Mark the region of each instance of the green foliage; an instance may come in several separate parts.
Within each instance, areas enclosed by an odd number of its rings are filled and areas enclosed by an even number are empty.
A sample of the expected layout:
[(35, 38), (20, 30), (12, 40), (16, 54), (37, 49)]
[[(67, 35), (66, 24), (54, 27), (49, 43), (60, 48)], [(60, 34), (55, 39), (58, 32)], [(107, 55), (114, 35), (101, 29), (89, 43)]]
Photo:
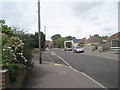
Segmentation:
[(72, 40), (77, 38), (70, 36), (65, 37), (69, 40)]
[(25, 65), (21, 64), (17, 64), (5, 63), (5, 67), (9, 70), (9, 78), (11, 82), (14, 82), (16, 80), (16, 76), (17, 76), (21, 73), (27, 69), (27, 68)]
[(60, 34), (56, 34), (54, 35), (50, 38), (54, 41), (58, 39), (59, 38), (61, 38), (61, 35)]
[(99, 34), (95, 34), (94, 36), (100, 39), (101, 44), (103, 40), (109, 36), (100, 36)]
[(2, 34), (2, 46), (4, 46), (10, 38), (9, 37), (8, 35), (4, 34)]
[[(38, 36), (38, 32), (35, 32), (35, 34), (30, 36), (33, 38), (33, 42), (31, 43), (35, 43), (33, 45), (33, 47), (38, 48), (39, 48), (39, 41)], [(40, 35), (41, 37), (41, 48), (44, 48), (45, 46), (45, 35), (42, 31), (40, 34), (42, 35)]]
[(67, 41), (69, 39), (65, 38), (59, 38), (56, 40), (55, 41), (58, 48), (63, 48), (64, 46), (64, 41)]
[(4, 25), (5, 23), (5, 21), (4, 20), (0, 20), (0, 23), (2, 27), (2, 58), (0, 58), (0, 63), (5, 64), (6, 68), (10, 70), (9, 71), (10, 81), (14, 81), (17, 76), (20, 73), (27, 68), (32, 65), (31, 62), (32, 55), (32, 51), (34, 47), (34, 39), (33, 39), (31, 34), (27, 34), (22, 31), (18, 31), (17, 29), (11, 29), (13, 28), (6, 26), (8, 25)]
[(13, 31), (11, 27), (9, 27), (6, 25), (5, 24), (5, 20), (0, 20), (0, 24), (2, 29), (2, 33), (8, 34), (11, 35)]

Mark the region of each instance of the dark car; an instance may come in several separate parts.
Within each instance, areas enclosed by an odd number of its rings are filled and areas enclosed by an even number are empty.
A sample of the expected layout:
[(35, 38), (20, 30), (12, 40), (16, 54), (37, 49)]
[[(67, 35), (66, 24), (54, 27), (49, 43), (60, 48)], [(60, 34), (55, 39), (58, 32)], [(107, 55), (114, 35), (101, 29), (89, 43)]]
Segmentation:
[(81, 53), (79, 52), (83, 53), (84, 52), (84, 48), (82, 47), (77, 46), (73, 48), (73, 52), (77, 53)]

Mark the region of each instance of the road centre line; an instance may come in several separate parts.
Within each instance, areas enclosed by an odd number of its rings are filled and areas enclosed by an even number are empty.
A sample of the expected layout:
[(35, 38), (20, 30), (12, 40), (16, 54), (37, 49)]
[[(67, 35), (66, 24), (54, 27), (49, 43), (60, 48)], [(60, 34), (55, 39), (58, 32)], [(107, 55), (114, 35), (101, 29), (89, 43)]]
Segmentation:
[(91, 80), (103, 88), (105, 88), (105, 90), (109, 90), (107, 88), (98, 82), (96, 81), (92, 78), (83, 72), (81, 72), (75, 69), (66, 61), (54, 52), (53, 52), (55, 55), (68, 65), (67, 67), (68, 67), (76, 72), (80, 73), (84, 75)]
[(53, 52), (50, 53), (53, 55)]
[(53, 52), (51, 52), (52, 55), (57, 55)]

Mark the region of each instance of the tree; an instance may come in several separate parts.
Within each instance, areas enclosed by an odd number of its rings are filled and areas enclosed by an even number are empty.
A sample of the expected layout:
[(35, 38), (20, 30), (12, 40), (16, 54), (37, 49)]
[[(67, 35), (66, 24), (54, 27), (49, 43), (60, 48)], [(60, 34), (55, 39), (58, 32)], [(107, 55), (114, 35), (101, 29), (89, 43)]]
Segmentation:
[(63, 48), (64, 46), (64, 41), (67, 41), (69, 39), (65, 38), (59, 38), (56, 40), (55, 41), (58, 48)]
[(59, 38), (61, 38), (61, 35), (60, 34), (56, 34), (54, 35), (50, 38), (54, 41), (58, 39)]
[(66, 36), (67, 39), (70, 40), (77, 39), (74, 37), (70, 36)]
[(99, 34), (94, 34), (95, 37), (100, 38)]
[[(38, 32), (35, 32), (35, 34), (31, 36), (34, 40), (33, 44), (34, 42), (34, 45), (35, 48), (39, 48), (39, 41), (38, 36)], [(39, 33), (41, 34), (41, 48), (44, 48), (45, 44), (45, 36), (43, 32)]]
[(98, 34), (94, 34), (94, 36), (100, 39), (100, 42), (104, 41), (102, 40), (104, 39), (108, 37), (109, 36), (104, 35), (106, 36), (101, 36)]
[(5, 25), (5, 20), (0, 20), (0, 29), (2, 29), (2, 33), (4, 33), (8, 35), (8, 34), (11, 35), (12, 35), (13, 31), (11, 27), (8, 27), (8, 25)]

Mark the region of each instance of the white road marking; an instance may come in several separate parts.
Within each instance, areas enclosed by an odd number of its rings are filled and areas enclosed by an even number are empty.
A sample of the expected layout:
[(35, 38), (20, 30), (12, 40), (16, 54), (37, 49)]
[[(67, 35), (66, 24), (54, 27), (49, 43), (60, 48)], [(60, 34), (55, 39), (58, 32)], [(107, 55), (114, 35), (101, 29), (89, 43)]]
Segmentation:
[(52, 52), (51, 53), (52, 55), (56, 55)]
[(80, 73), (84, 75), (97, 84), (103, 88), (105, 88), (105, 90), (109, 90), (107, 88), (98, 82), (96, 81), (92, 78), (83, 72), (81, 72), (75, 69), (67, 62), (62, 58), (60, 56), (53, 52), (55, 55), (68, 65), (67, 68), (69, 65), (70, 68), (76, 72)]
[(55, 55), (59, 58), (65, 63), (69, 66), (71, 67), (65, 60), (60, 57), (61, 56)]
[(53, 52), (54, 56), (55, 55), (57, 54)]

